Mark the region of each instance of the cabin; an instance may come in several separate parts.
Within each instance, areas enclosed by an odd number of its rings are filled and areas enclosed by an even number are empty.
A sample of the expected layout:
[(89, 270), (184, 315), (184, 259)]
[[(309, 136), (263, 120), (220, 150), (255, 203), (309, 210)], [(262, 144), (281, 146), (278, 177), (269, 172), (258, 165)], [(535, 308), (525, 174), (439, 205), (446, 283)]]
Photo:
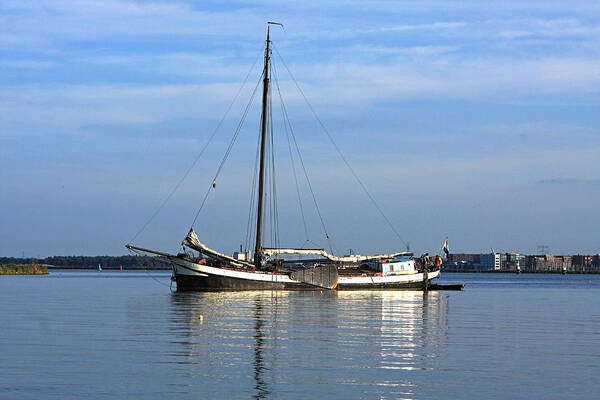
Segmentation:
[(392, 275), (409, 274), (416, 273), (415, 262), (413, 259), (407, 258), (395, 258), (393, 259), (384, 259), (378, 260), (370, 264), (371, 268), (382, 274), (383, 276)]

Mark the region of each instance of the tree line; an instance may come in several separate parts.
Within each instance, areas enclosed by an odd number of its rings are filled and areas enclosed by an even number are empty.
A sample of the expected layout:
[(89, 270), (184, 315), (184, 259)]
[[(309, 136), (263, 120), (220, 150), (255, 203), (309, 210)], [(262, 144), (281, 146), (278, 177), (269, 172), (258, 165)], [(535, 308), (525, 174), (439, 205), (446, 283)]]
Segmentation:
[(142, 256), (125, 255), (123, 256), (54, 256), (40, 259), (32, 258), (0, 257), (0, 265), (13, 264), (43, 264), (68, 267), (96, 267), (100, 265), (107, 268), (131, 267), (164, 268), (170, 268), (169, 264), (154, 257)]

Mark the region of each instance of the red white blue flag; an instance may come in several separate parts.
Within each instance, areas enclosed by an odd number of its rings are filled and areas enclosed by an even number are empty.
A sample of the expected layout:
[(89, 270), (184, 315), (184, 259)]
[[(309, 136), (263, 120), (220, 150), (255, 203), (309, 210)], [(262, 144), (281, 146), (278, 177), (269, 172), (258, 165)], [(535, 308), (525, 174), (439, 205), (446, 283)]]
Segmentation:
[(448, 241), (447, 238), (446, 238), (443, 245), (443, 250), (445, 253), (446, 257), (448, 257), (449, 253)]

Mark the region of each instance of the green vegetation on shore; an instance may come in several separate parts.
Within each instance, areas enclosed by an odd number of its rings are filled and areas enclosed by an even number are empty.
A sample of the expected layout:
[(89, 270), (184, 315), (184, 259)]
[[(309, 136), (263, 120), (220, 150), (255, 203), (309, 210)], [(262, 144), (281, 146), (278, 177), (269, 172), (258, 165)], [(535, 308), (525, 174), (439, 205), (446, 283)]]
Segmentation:
[(170, 269), (170, 265), (159, 259), (154, 257), (142, 256), (132, 256), (129, 255), (125, 256), (54, 256), (41, 259), (27, 258), (0, 257), (0, 265), (13, 264), (35, 264), (37, 263), (50, 266), (50, 268), (55, 267), (71, 269), (98, 269), (98, 265), (101, 265), (102, 269), (118, 269), (122, 266), (125, 269)]
[(37, 275), (48, 274), (48, 270), (46, 266), (41, 265), (37, 264), (6, 264), (4, 265), (0, 265), (0, 275)]

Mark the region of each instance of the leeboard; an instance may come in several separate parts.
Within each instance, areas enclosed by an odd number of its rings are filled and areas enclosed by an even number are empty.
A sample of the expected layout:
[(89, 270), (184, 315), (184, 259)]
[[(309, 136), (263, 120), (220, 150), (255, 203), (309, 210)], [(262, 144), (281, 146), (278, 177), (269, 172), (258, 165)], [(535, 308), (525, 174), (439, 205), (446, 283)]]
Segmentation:
[(313, 268), (308, 268), (292, 272), (290, 275), (291, 279), (311, 285), (328, 289), (335, 289), (338, 282), (338, 272), (335, 265), (320, 265)]

